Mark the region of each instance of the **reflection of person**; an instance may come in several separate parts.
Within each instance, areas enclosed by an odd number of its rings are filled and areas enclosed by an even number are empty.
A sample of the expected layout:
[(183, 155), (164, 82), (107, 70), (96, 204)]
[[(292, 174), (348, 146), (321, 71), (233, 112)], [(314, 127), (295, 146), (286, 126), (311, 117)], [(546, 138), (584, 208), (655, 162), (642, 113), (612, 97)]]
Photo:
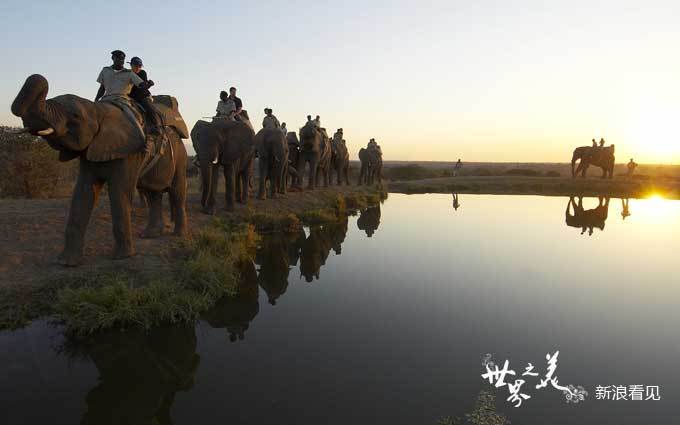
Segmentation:
[(629, 200), (627, 197), (626, 199), (622, 198), (621, 200), (622, 204), (622, 208), (621, 215), (623, 220), (625, 220), (625, 218), (631, 215), (629, 209)]
[(459, 198), (458, 200), (458, 195), (455, 193), (453, 193), (452, 196), (453, 196), (453, 200), (452, 205), (454, 209), (455, 210), (456, 210), (460, 207)]
[(632, 177), (633, 173), (634, 173), (635, 169), (638, 165), (638, 164), (634, 162), (633, 158), (630, 158), (630, 160), (628, 164), (627, 165), (627, 172), (626, 176), (628, 177)]

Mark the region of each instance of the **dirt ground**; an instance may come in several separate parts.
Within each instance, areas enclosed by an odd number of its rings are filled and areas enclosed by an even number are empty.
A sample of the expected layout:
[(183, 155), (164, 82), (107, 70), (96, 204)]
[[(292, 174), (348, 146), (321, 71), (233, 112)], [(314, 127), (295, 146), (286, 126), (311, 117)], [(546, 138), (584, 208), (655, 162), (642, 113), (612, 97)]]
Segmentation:
[[(0, 286), (24, 285), (36, 283), (47, 277), (56, 277), (103, 270), (120, 269), (144, 272), (164, 265), (163, 254), (179, 239), (171, 235), (172, 229), (168, 223), (165, 235), (156, 239), (144, 239), (135, 237), (137, 255), (129, 259), (113, 261), (111, 257), (113, 246), (112, 224), (107, 197), (103, 194), (94, 210), (87, 230), (83, 265), (76, 268), (66, 268), (59, 265), (56, 260), (63, 247), (64, 230), (71, 198), (38, 200), (22, 199), (0, 199)], [(249, 209), (261, 212), (299, 212), (328, 206), (328, 200), (336, 197), (338, 192), (358, 191), (355, 187), (333, 187), (329, 189), (320, 189), (309, 192), (290, 192), (277, 199), (262, 201), (255, 199), (252, 195), (247, 206), (237, 205), (233, 213), (224, 211), (224, 196), (222, 192), (217, 203), (218, 208), (216, 217), (225, 217), (230, 214), (245, 214)], [(194, 192), (190, 194), (187, 202), (190, 232), (194, 232), (214, 218), (200, 213), (200, 195)], [(133, 213), (134, 234), (139, 235), (146, 225), (147, 211), (136, 198)], [(165, 220), (169, 223), (167, 196), (164, 200)]]

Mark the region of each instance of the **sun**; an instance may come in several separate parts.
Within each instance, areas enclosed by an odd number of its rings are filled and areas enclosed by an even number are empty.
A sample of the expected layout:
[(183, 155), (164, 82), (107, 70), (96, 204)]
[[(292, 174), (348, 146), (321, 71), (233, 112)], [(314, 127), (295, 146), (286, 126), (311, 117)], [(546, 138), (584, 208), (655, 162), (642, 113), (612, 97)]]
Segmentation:
[(625, 153), (629, 156), (634, 157), (637, 162), (658, 163), (666, 164), (680, 162), (680, 105), (665, 105), (664, 107), (648, 105), (644, 108), (640, 108), (637, 112), (631, 115), (628, 121), (625, 137)]

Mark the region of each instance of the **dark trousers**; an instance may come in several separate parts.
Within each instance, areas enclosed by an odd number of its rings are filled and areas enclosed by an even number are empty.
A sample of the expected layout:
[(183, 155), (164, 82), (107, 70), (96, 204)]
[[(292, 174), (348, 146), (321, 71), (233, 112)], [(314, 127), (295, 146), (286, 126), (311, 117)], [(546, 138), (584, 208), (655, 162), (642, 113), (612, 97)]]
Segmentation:
[(151, 127), (161, 128), (162, 124), (159, 113), (153, 104), (153, 100), (151, 96), (141, 99), (134, 99), (140, 104), (141, 104), (145, 111), (145, 118)]

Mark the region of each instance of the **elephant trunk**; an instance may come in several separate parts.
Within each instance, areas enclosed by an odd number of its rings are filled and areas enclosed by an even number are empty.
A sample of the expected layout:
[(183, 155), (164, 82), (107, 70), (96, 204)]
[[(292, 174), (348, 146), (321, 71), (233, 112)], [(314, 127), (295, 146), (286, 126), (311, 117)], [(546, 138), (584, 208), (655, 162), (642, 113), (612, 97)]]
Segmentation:
[(49, 88), (47, 80), (42, 75), (36, 74), (29, 76), (16, 97), (11, 106), (12, 113), (22, 119), (29, 132), (42, 136), (56, 135), (54, 129), (63, 130), (63, 117), (59, 105), (46, 101), (46, 98)]

